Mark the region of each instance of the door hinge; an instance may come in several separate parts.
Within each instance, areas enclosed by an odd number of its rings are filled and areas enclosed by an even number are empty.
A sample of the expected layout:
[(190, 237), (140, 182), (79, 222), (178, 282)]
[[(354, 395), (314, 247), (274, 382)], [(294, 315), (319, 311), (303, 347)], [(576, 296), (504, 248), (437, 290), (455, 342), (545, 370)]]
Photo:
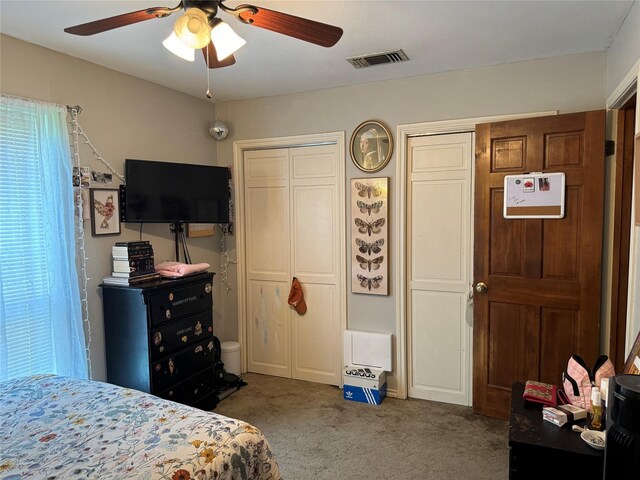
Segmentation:
[(605, 143), (605, 156), (610, 156), (614, 154), (615, 152), (615, 141), (611, 140), (606, 140)]

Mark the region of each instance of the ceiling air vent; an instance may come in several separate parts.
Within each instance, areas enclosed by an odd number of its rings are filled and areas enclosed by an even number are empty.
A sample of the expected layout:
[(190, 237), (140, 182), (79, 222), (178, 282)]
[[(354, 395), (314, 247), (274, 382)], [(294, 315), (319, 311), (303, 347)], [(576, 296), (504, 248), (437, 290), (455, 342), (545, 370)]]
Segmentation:
[(390, 63), (395, 63), (410, 60), (401, 48), (400, 50), (378, 53), (347, 58), (347, 61), (351, 63), (356, 69)]

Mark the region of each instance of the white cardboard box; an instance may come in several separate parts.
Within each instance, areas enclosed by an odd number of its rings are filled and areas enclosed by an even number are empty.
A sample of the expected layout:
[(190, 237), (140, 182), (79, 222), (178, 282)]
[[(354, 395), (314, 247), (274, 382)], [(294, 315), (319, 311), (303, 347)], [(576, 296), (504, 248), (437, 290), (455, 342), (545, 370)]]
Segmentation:
[(392, 371), (392, 334), (388, 334), (350, 330), (346, 330), (343, 334), (343, 354), (344, 362), (348, 365), (355, 365), (367, 367), (373, 367), (388, 371)]
[(343, 384), (345, 384), (370, 388), (380, 389), (382, 385), (386, 383), (386, 372), (380, 369), (355, 366), (349, 366), (344, 368), (343, 373)]

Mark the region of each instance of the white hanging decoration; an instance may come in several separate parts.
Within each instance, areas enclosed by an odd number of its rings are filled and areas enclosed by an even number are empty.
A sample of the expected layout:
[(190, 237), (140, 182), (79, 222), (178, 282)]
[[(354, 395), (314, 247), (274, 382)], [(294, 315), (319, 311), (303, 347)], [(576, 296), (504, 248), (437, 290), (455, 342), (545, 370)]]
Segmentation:
[(227, 234), (224, 229), (221, 229), (220, 252), (221, 256), (221, 260), (220, 269), (221, 267), (220, 275), (222, 282), (225, 287), (227, 295), (232, 289), (229, 279), (229, 264), (237, 264), (237, 260), (233, 260), (229, 258), (228, 247), (226, 243), (226, 238)]
[(107, 167), (107, 169), (111, 172), (121, 180), (124, 185), (125, 182), (125, 177), (114, 169), (100, 154), (91, 142), (78, 123), (76, 117), (75, 123), (79, 135), (83, 137), (85, 144), (91, 149), (93, 154), (96, 156), (97, 160)]
[[(81, 311), (86, 333), (86, 353), (89, 377), (92, 378), (92, 369), (90, 351), (90, 347), (92, 342), (91, 325), (89, 320), (88, 301), (88, 290), (87, 288), (88, 280), (86, 264), (88, 259), (86, 255), (83, 222), (83, 210), (82, 187), (74, 187), (75, 216), (74, 214), (76, 249), (76, 263), (78, 270), (81, 301)], [(66, 107), (71, 117), (72, 157), (73, 155), (72, 165), (79, 169), (80, 165), (78, 138), (80, 128), (77, 122), (77, 116), (81, 107)]]

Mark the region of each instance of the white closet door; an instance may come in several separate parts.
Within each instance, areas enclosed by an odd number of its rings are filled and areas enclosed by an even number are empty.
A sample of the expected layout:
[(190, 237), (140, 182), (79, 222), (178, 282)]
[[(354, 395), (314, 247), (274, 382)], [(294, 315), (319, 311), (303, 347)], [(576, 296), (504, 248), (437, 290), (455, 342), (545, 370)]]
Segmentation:
[(246, 151), (244, 158), (245, 189), (246, 263), (248, 312), (247, 331), (248, 355), (248, 369), (252, 372), (278, 376), (291, 377), (291, 321), (290, 308), (287, 302), (290, 284), (289, 171), (289, 149)]
[(304, 317), (292, 312), (292, 330), (293, 378), (336, 385), (340, 384), (341, 349), (340, 320), (340, 275), (338, 191), (338, 164), (335, 145), (291, 148), (291, 215), (292, 276), (296, 276), (302, 283), (308, 310)]
[(465, 405), (471, 405), (471, 323), (467, 321), (468, 305), (467, 297), (471, 280), (470, 258), (471, 254), (471, 195), (472, 133), (465, 133), (411, 138), (409, 142), (408, 199), (408, 264), (409, 384), (408, 393), (411, 397)]
[[(284, 149), (245, 151), (244, 156), (247, 280), (247, 313), (248, 371), (336, 385), (340, 385), (341, 349), (340, 289), (344, 289), (340, 261), (340, 229), (338, 157), (336, 144)], [(301, 282), (308, 309), (305, 315), (298, 315), (287, 303), (291, 281), (294, 276)]]

